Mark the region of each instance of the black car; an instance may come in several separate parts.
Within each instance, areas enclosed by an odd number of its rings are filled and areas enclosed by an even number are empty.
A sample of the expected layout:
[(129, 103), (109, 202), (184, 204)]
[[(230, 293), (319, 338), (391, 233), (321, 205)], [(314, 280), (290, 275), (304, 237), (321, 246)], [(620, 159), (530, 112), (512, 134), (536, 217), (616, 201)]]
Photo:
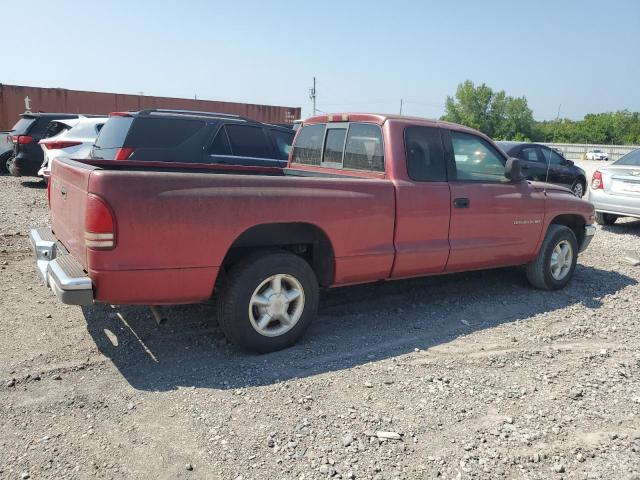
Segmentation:
[(577, 197), (582, 197), (586, 191), (587, 185), (585, 171), (577, 166), (570, 160), (565, 159), (559, 152), (544, 145), (522, 142), (497, 141), (497, 145), (509, 156), (522, 159), (522, 170), (527, 179), (558, 184), (570, 188)]
[(10, 132), (6, 131), (0, 131), (0, 173), (4, 174), (8, 172), (7, 163), (9, 159), (13, 156), (13, 145), (9, 141)]
[(60, 133), (60, 129), (65, 127), (61, 124), (56, 124), (50, 127), (50, 123), (54, 120), (61, 119), (78, 118), (78, 114), (50, 113), (26, 113), (20, 115), (20, 119), (14, 126), (9, 137), (13, 145), (13, 157), (8, 160), (6, 166), (10, 173), (15, 176), (36, 176), (43, 162), (44, 158), (43, 150), (38, 143), (41, 139), (49, 137)]
[(223, 164), (248, 166), (285, 167), (295, 132), (291, 128), (257, 122), (240, 116), (216, 113), (178, 110), (152, 109), (136, 112), (122, 112), (112, 113), (97, 138), (91, 154), (91, 159), (190, 163), (195, 164)]

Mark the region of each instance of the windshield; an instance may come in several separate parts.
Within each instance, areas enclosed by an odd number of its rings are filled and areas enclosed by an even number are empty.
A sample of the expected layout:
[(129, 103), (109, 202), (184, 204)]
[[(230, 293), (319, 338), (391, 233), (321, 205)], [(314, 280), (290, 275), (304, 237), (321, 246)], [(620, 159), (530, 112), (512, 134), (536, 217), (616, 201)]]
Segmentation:
[(640, 149), (637, 149), (629, 153), (628, 153), (615, 162), (614, 161), (614, 165), (625, 166), (623, 165), (632, 166), (640, 166)]

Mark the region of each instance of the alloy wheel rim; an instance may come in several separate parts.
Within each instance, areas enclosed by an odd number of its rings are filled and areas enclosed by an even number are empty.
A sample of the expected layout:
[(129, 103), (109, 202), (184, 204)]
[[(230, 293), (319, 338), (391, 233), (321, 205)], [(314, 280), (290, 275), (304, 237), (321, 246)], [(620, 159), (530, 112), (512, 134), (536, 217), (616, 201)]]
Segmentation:
[(574, 187), (573, 189), (574, 195), (578, 197), (582, 197), (584, 192), (583, 191), (583, 187), (581, 183), (577, 183)]
[(305, 298), (304, 290), (300, 282), (293, 276), (286, 274), (275, 274), (264, 280), (254, 291), (250, 299), (248, 312), (251, 325), (259, 334), (269, 337), (281, 336), (291, 330), (299, 321), (304, 310)]
[(573, 249), (570, 243), (566, 240), (562, 240), (557, 244), (552, 253), (550, 263), (551, 274), (555, 280), (563, 280), (568, 274), (571, 268), (573, 261)]

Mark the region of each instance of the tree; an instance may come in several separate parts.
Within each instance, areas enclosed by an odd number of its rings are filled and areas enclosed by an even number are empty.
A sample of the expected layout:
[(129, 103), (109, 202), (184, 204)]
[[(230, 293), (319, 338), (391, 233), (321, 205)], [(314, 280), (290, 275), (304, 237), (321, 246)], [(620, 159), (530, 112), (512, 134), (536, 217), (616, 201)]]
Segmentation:
[(513, 139), (528, 140), (534, 132), (534, 122), (532, 112), (528, 105), (525, 97), (508, 97), (504, 91), (495, 92), (484, 83), (476, 87), (471, 80), (467, 80), (458, 86), (455, 97), (447, 96), (443, 120), (454, 122), (474, 128), (496, 139)]

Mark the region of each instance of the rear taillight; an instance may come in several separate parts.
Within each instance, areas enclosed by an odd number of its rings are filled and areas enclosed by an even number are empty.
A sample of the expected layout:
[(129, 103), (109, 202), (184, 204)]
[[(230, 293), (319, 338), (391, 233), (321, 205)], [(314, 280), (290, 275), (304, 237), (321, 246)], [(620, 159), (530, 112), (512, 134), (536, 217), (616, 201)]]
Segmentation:
[(50, 177), (47, 182), (47, 199), (49, 207), (50, 209), (51, 207), (51, 186), (52, 182)]
[(594, 190), (601, 189), (605, 188), (603, 186), (603, 182), (602, 175), (600, 171), (595, 171), (592, 177), (591, 188)]
[(13, 136), (9, 136), (9, 140), (14, 143), (17, 144), (27, 144), (31, 143), (34, 139), (30, 136), (26, 135), (17, 135)]
[(41, 141), (39, 143), (49, 150), (56, 149), (61, 149), (81, 145), (83, 142), (73, 141)]
[(92, 194), (88, 194), (85, 215), (85, 244), (87, 248), (96, 249), (112, 249), (115, 245), (115, 237), (116, 229), (115, 218), (110, 207), (102, 198)]
[(117, 149), (114, 159), (115, 160), (124, 160), (128, 159), (133, 152), (135, 150), (132, 148), (125, 147)]

